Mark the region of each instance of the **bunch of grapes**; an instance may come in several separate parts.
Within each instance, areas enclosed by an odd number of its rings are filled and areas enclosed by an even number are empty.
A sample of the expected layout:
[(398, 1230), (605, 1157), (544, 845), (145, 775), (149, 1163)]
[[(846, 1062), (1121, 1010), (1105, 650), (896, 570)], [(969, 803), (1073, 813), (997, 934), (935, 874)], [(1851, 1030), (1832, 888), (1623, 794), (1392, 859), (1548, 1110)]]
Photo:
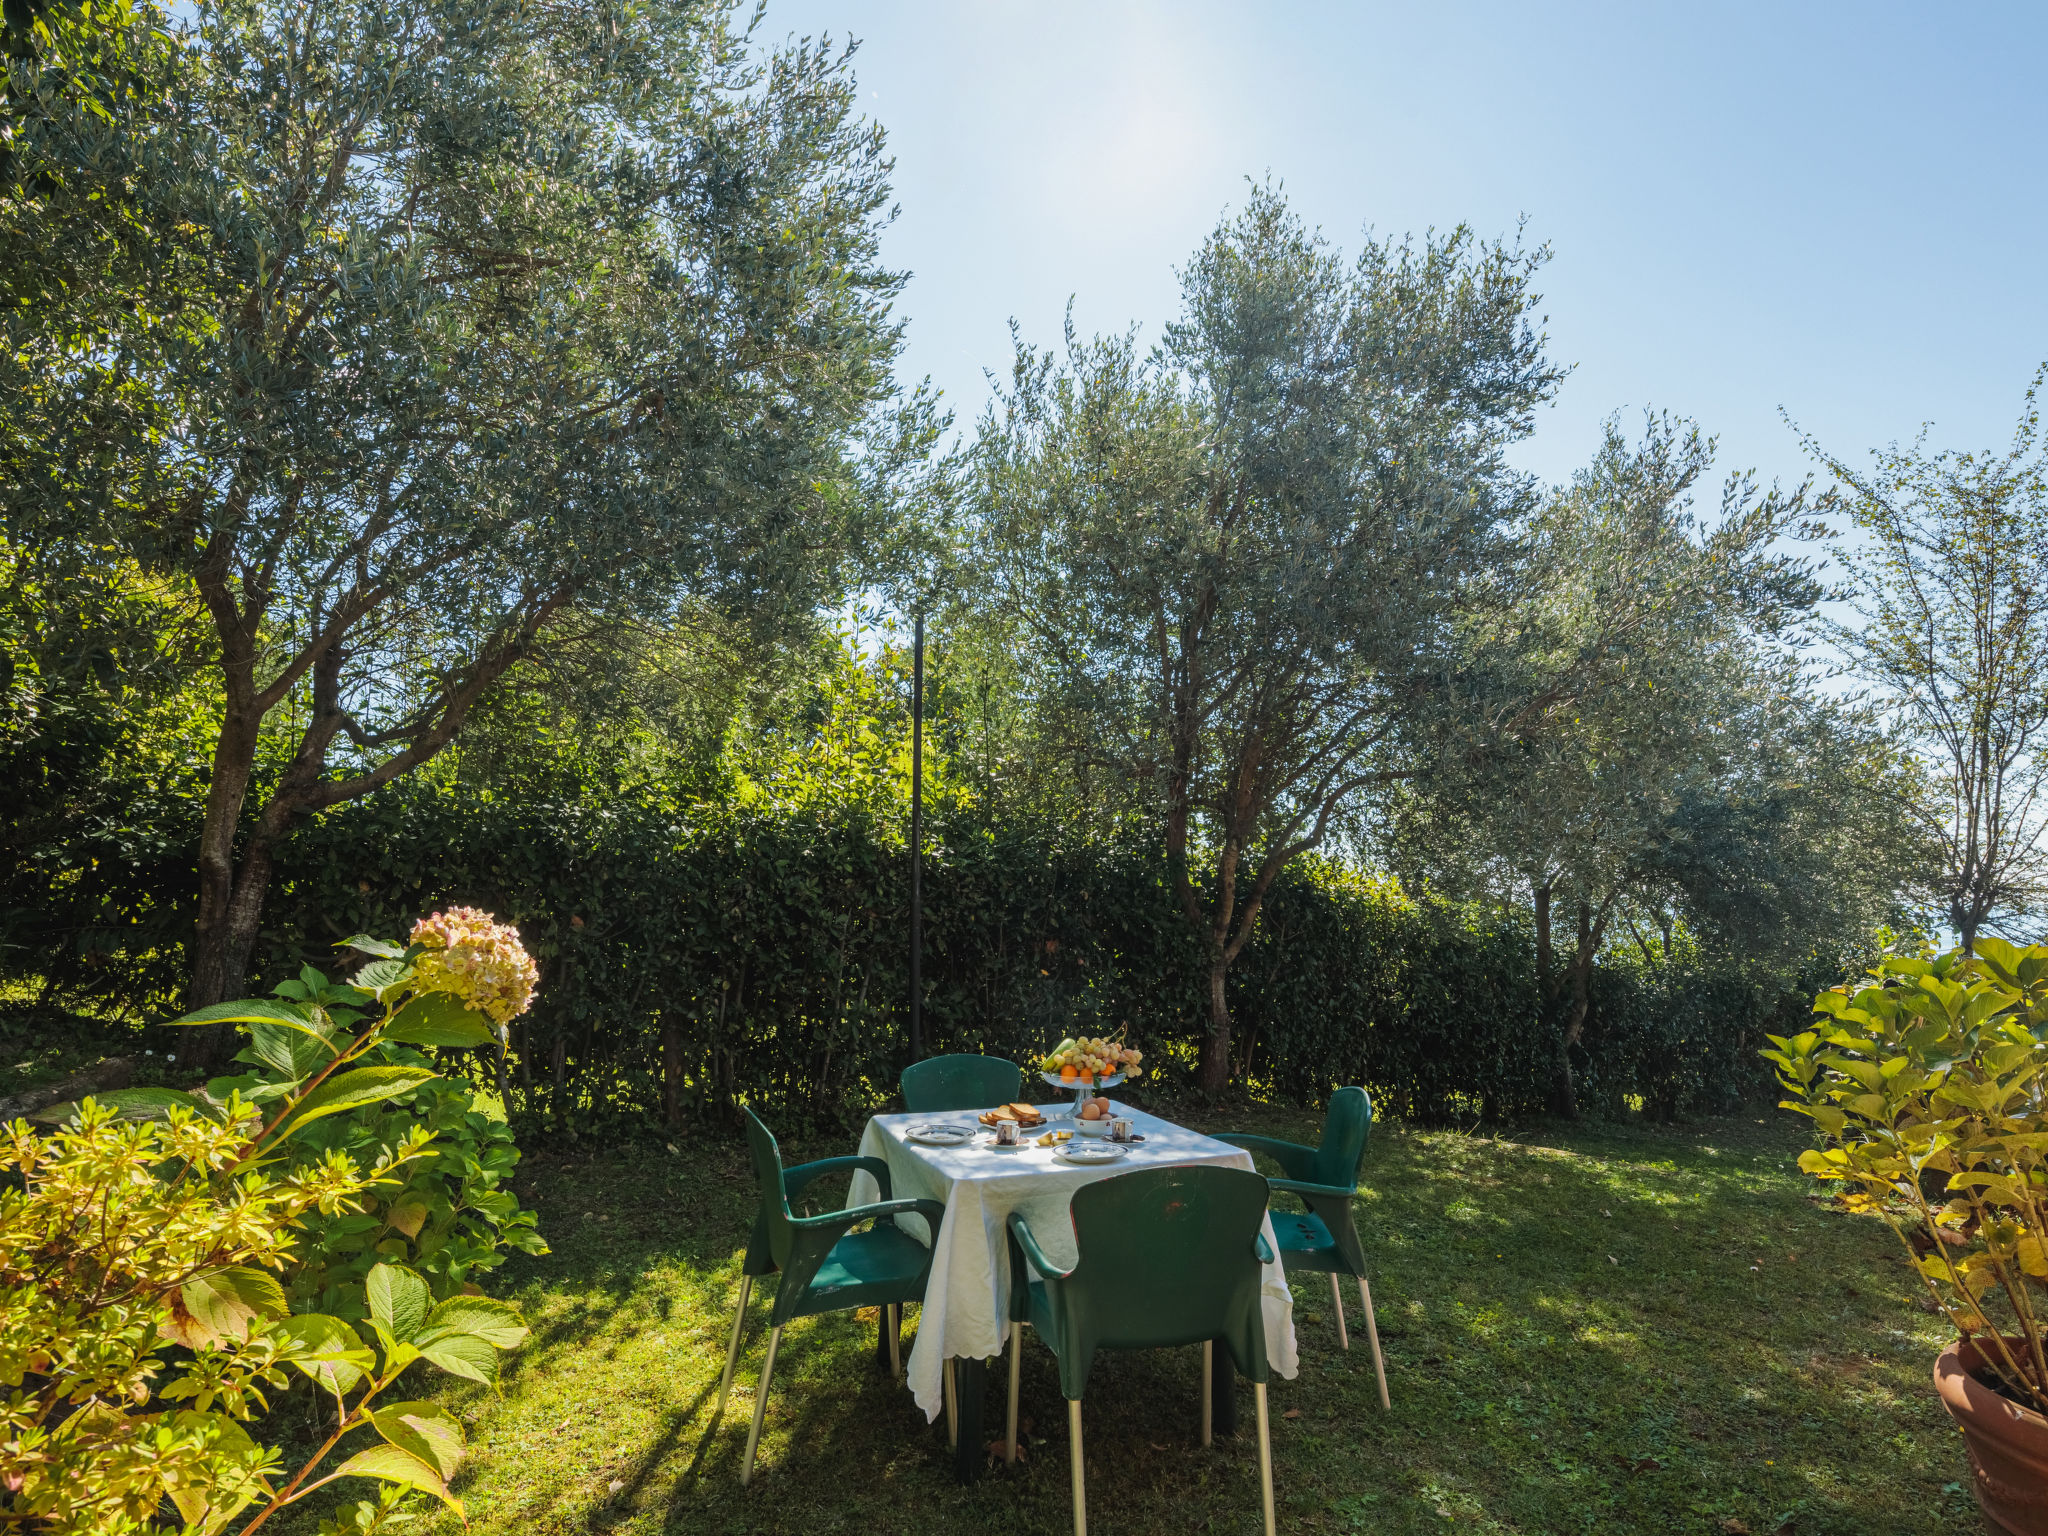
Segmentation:
[(1063, 1082), (1090, 1085), (1098, 1079), (1122, 1074), (1127, 1079), (1141, 1075), (1142, 1052), (1117, 1040), (1095, 1038), (1065, 1039), (1042, 1060), (1042, 1070), (1059, 1074)]

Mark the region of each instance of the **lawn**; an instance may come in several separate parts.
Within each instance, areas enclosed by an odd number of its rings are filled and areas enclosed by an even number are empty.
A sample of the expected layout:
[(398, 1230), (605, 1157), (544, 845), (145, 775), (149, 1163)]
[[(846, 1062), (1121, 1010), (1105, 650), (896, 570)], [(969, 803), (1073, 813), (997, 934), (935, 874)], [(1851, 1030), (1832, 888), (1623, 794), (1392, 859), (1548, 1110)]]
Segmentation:
[[(1685, 1128), (1553, 1128), (1495, 1138), (1382, 1126), (1368, 1154), (1359, 1222), (1377, 1256), (1374, 1282), (1394, 1408), (1380, 1412), (1353, 1294), (1353, 1351), (1338, 1351), (1322, 1276), (1296, 1284), (1302, 1372), (1272, 1389), (1279, 1521), (1286, 1532), (1781, 1532), (1864, 1536), (1978, 1528), (1961, 1442), (1929, 1383), (1942, 1324), (1917, 1308), (1912, 1276), (1880, 1223), (1826, 1210), (1791, 1164), (1799, 1145), (1794, 1125), (1750, 1117)], [(535, 1153), (520, 1182), (556, 1251), (501, 1272), (535, 1329), (498, 1398), (467, 1388), (444, 1393), (468, 1421), (475, 1454), (460, 1486), (477, 1536), (547, 1533), (1059, 1532), (1070, 1528), (1064, 1417), (1049, 1353), (1027, 1341), (1022, 1403), (1034, 1427), (1026, 1464), (964, 1488), (953, 1481), (943, 1435), (872, 1367), (873, 1314), (801, 1321), (785, 1337), (754, 1485), (742, 1491), (737, 1474), (765, 1333), (759, 1299), (731, 1408), (711, 1419), (754, 1190), (742, 1148), (691, 1141), (585, 1154)], [(1236, 1439), (1198, 1447), (1198, 1350), (1105, 1356), (1087, 1398), (1091, 1527), (1104, 1533), (1257, 1532), (1256, 1449), (1247, 1389)], [(1312, 1118), (1266, 1110), (1234, 1118), (1239, 1128), (1313, 1140)], [(991, 1371), (986, 1413), (999, 1434), (1002, 1371)], [(791, 1147), (793, 1158), (851, 1148)]]

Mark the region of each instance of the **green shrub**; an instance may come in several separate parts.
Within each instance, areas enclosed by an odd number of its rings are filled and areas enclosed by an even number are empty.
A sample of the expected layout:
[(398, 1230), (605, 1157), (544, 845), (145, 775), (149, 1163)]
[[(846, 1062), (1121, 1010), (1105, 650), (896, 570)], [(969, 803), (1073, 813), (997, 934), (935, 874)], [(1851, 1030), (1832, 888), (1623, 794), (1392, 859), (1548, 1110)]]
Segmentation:
[[(546, 976), (539, 1003), (512, 1033), (504, 1096), (518, 1120), (579, 1131), (616, 1123), (731, 1125), (742, 1097), (785, 1123), (848, 1126), (886, 1100), (907, 1057), (907, 853), (895, 823), (839, 803), (678, 805), (653, 797), (518, 803), (418, 784), (326, 817), (294, 841), (277, 905), (280, 967), (294, 966), (335, 918), (370, 928), (436, 900), (472, 900), (517, 916)], [(1544, 1108), (1556, 1034), (1535, 985), (1532, 934), (1517, 915), (1406, 894), (1330, 861), (1303, 861), (1284, 875), (1231, 979), (1244, 1079), (1289, 1099), (1314, 1103), (1340, 1082), (1368, 1083), (1387, 1113), (1425, 1120), (1529, 1115)], [(1037, 1056), (1066, 1034), (1127, 1032), (1169, 1092), (1187, 1087), (1203, 1018), (1199, 958), (1157, 852), (1135, 841), (1081, 840), (1029, 823), (994, 828), (957, 809), (935, 820), (926, 853), (926, 1048)], [(1689, 1113), (1721, 1107), (1759, 1091), (1753, 1051), (1769, 1000), (1726, 977), (1602, 966), (1585, 1041), (1593, 1112)]]
[[(385, 1183), (361, 1198), (358, 1212), (307, 1217), (299, 1257), (286, 1285), (297, 1303), (362, 1322), (362, 1283), (377, 1262), (403, 1263), (423, 1277), (437, 1300), (462, 1292), (484, 1273), (503, 1264), (509, 1251), (546, 1253), (533, 1212), (520, 1207), (505, 1185), (520, 1156), (508, 1125), (474, 1108), (475, 1089), (464, 1080), (435, 1076), (408, 1093), (316, 1125), (297, 1144), (303, 1157), (339, 1150), (360, 1165), (407, 1141), (417, 1129), (432, 1135), (430, 1148), (404, 1166), (402, 1184)], [(431, 1070), (424, 1055), (386, 1044), (363, 1058), (378, 1065)]]
[[(458, 1048), (487, 1043), (514, 1009), (477, 983), (483, 972), (523, 985), (515, 944), (494, 928), (494, 946), (427, 939), (405, 947), (357, 937), (348, 946), (375, 956), (344, 984), (309, 971), (271, 999), (222, 1004), (176, 1022), (244, 1028), (250, 1073), (212, 1080), (197, 1092), (136, 1088), (46, 1112), (63, 1125), (47, 1136), (16, 1120), (0, 1141), (0, 1170), (14, 1182), (0, 1197), (0, 1510), (10, 1522), (56, 1533), (185, 1530), (189, 1536), (215, 1536), (250, 1510), (244, 1534), (333, 1477), (367, 1477), (386, 1485), (383, 1497), (357, 1504), (341, 1521), (360, 1533), (387, 1525), (408, 1490), (425, 1490), (460, 1510), (449, 1484), (465, 1449), (460, 1424), (434, 1403), (394, 1400), (391, 1390), (420, 1359), (458, 1377), (495, 1382), (499, 1352), (527, 1334), (511, 1305), (465, 1292), (453, 1261), (438, 1265), (444, 1297), (415, 1269), (335, 1244), (334, 1232), (368, 1204), (470, 1177), (466, 1150), (415, 1108), (438, 1074), (405, 1044)], [(333, 1397), (333, 1433), (294, 1470), (243, 1427), (287, 1381), (288, 1366)], [(442, 1256), (418, 1240), (429, 1228), (431, 1197), (420, 1197), (421, 1219), (394, 1257)], [(333, 1467), (323, 1466), (345, 1438), (371, 1436)], [(516, 1210), (501, 1210), (494, 1231), (520, 1231)], [(315, 1308), (328, 1297), (344, 1299), (343, 1315)], [(489, 1015), (465, 1006), (490, 996)], [(447, 1230), (463, 1215), (449, 1202)]]

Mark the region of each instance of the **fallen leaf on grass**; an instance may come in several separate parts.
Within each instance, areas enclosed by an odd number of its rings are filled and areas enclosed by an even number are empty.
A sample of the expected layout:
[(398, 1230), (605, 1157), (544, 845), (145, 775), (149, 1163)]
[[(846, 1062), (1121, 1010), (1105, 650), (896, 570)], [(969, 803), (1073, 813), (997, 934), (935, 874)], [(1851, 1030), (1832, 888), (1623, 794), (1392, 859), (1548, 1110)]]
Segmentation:
[[(1002, 1462), (1006, 1461), (1008, 1452), (1007, 1441), (1001, 1437), (987, 1443), (986, 1455), (992, 1460)], [(1024, 1437), (1020, 1434), (1017, 1452), (1017, 1461), (1020, 1465), (1028, 1461)]]
[(1283, 1419), (1292, 1420), (1302, 1418), (1302, 1410), (1298, 1408), (1292, 1408), (1285, 1411), (1282, 1415)]
[(1659, 1471), (1663, 1470), (1663, 1462), (1653, 1457), (1641, 1457), (1629, 1463), (1631, 1472)]
[(1733, 1516), (1724, 1518), (1720, 1522), (1720, 1529), (1729, 1536), (1750, 1536), (1750, 1528), (1739, 1518)]

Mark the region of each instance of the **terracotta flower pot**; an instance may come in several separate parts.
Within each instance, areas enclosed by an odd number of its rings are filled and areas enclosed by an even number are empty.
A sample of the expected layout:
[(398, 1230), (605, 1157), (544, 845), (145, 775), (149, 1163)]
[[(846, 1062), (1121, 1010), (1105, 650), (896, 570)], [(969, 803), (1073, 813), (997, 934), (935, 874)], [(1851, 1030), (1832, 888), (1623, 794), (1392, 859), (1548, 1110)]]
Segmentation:
[(2048, 1536), (2048, 1418), (2007, 1398), (1977, 1380), (1974, 1373), (1986, 1365), (1985, 1355), (1972, 1340), (1951, 1343), (1937, 1358), (1933, 1376), (1945, 1408), (1963, 1430), (1978, 1503), (1985, 1516), (1997, 1527), (2016, 1536)]

